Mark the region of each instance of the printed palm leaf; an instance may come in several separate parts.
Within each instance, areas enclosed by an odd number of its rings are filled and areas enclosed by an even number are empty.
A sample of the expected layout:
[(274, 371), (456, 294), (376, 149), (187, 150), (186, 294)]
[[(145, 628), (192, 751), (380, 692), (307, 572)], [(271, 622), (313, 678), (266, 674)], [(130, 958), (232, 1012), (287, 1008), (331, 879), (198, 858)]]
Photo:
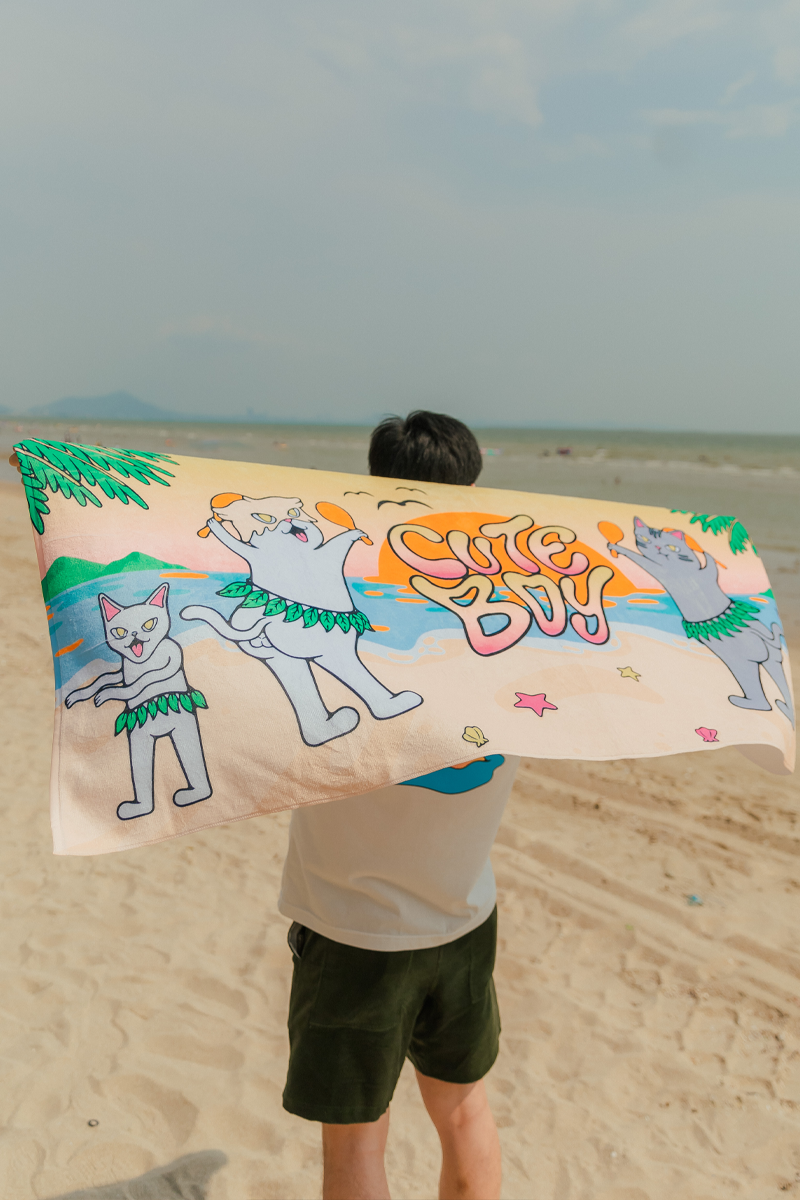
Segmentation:
[(727, 531), (729, 544), (734, 555), (745, 551), (748, 545), (757, 556), (758, 552), (746, 529), (739, 520), (732, 516), (726, 515), (710, 516), (712, 515), (690, 513), (686, 510), (670, 510), (674, 513), (680, 513), (691, 516), (690, 525), (699, 522), (704, 533), (710, 530), (716, 537)]
[(110, 499), (116, 499), (127, 505), (132, 502), (147, 510), (148, 505), (135, 489), (122, 481), (129, 479), (148, 487), (152, 481), (168, 487), (173, 474), (158, 463), (167, 462), (173, 465), (175, 460), (163, 454), (117, 448), (107, 448), (31, 438), (22, 441), (14, 447), (17, 456), (28, 503), (30, 518), (39, 535), (44, 532), (44, 517), (49, 514), (48, 492), (76, 500), (84, 508), (89, 502), (97, 507), (103, 506), (98, 491)]

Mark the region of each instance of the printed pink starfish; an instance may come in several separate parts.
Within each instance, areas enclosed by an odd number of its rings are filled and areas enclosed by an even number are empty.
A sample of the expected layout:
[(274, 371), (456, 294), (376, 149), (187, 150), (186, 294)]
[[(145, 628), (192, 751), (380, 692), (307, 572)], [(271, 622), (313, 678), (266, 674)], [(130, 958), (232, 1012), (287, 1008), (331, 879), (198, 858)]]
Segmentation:
[(515, 693), (518, 698), (518, 702), (513, 706), (520, 708), (528, 708), (533, 710), (537, 716), (542, 717), (544, 709), (557, 711), (557, 706), (547, 701), (545, 693), (531, 695), (523, 693)]
[(706, 728), (708, 727), (699, 727), (694, 731), (706, 742), (718, 742), (717, 734), (717, 730)]

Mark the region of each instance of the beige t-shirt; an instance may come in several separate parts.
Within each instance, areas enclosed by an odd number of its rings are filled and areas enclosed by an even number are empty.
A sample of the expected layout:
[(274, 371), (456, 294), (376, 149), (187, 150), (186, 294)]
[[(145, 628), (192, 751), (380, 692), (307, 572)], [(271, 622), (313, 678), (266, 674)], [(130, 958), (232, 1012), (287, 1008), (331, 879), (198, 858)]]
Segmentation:
[(484, 758), (361, 795), (294, 810), (279, 902), (281, 913), (320, 934), (347, 945), (381, 951), (417, 949), (445, 944), (466, 934), (489, 917), (496, 902), (496, 888), (489, 855), (518, 766), (519, 757), (489, 755)]

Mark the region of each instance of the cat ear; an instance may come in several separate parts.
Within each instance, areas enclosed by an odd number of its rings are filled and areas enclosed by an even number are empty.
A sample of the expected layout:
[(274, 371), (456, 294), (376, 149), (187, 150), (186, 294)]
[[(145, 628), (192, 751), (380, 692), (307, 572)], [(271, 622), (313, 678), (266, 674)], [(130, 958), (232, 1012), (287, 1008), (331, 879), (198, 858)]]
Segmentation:
[(684, 533), (680, 530), (675, 529), (671, 531), (671, 532), (674, 537), (681, 541), (685, 541), (685, 537)]
[(165, 583), (155, 590), (147, 600), (146, 603), (160, 607), (165, 607), (169, 588), (169, 584)]
[(634, 519), (634, 527), (639, 528), (648, 528), (645, 524), (637, 515)]
[(105, 620), (110, 621), (122, 611), (122, 607), (116, 604), (110, 598), (103, 594), (99, 594), (98, 598)]

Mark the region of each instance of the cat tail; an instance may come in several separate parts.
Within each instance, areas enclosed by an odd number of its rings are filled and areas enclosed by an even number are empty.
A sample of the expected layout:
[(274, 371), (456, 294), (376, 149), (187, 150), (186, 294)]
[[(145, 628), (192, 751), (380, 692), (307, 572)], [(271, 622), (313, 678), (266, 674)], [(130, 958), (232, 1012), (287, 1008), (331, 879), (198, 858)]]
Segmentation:
[(760, 620), (750, 622), (750, 629), (758, 635), (767, 644), (780, 648), (781, 644), (782, 631), (781, 626), (777, 623), (773, 623), (770, 631)]
[(204, 606), (190, 605), (180, 611), (180, 616), (185, 620), (201, 620), (207, 623), (218, 633), (227, 640), (235, 642), (247, 642), (260, 635), (271, 618), (264, 616), (252, 626), (245, 630), (235, 629), (217, 610)]

